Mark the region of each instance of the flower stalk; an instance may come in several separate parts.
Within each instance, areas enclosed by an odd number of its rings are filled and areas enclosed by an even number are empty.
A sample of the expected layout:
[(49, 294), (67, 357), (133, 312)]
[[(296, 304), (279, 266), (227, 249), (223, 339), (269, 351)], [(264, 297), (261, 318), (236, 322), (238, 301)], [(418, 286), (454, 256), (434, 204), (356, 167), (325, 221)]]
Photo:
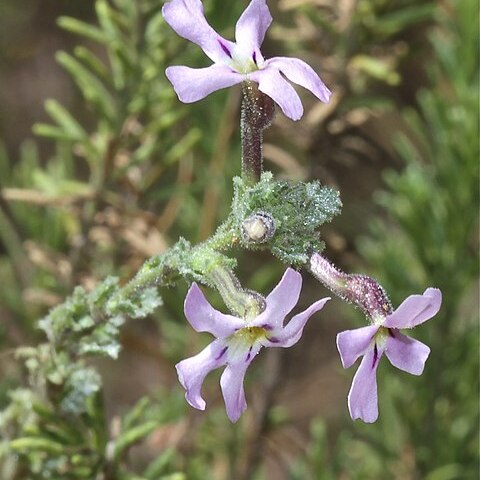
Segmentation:
[(343, 300), (352, 303), (361, 309), (372, 323), (380, 323), (393, 309), (391, 303), (384, 288), (374, 279), (366, 275), (360, 274), (347, 274), (338, 269), (325, 257), (315, 252), (310, 259), (309, 268), (312, 274), (327, 288)]
[(258, 293), (251, 290), (244, 289), (235, 275), (232, 270), (223, 266), (217, 266), (207, 273), (207, 277), (219, 292), (225, 304), (233, 314), (241, 318), (248, 318), (255, 317), (265, 310), (265, 299)]
[(242, 155), (242, 179), (249, 185), (259, 182), (263, 169), (263, 153), (262, 149), (263, 141), (263, 131), (270, 126), (273, 119), (275, 108), (273, 100), (259, 90), (257, 85), (251, 82), (244, 82), (243, 87), (243, 95), (241, 115), (241, 133)]

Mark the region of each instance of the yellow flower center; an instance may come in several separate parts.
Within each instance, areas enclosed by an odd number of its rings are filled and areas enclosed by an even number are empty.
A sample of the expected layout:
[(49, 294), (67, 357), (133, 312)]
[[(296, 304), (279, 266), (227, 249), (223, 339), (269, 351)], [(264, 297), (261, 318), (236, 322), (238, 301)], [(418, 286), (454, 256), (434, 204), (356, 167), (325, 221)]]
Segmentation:
[(382, 347), (386, 342), (389, 336), (388, 328), (382, 327), (380, 327), (376, 333), (374, 337), (374, 340), (378, 347)]
[(263, 328), (259, 327), (244, 327), (233, 334), (228, 340), (228, 353), (230, 360), (241, 358), (243, 356), (259, 341), (266, 338), (267, 331)]
[(249, 345), (253, 344), (257, 341), (266, 338), (266, 329), (259, 327), (244, 327), (231, 336), (233, 341), (235, 339)]

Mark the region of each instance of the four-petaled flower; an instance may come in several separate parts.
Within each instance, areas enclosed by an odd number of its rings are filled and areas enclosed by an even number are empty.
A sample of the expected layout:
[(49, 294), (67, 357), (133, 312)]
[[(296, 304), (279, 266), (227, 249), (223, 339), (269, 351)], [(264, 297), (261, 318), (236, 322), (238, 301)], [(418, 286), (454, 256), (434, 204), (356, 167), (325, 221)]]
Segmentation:
[(406, 298), (400, 306), (393, 312), (385, 316), (372, 319), (373, 325), (353, 330), (344, 331), (337, 335), (337, 346), (340, 354), (343, 367), (348, 368), (363, 354), (363, 359), (354, 377), (348, 397), (348, 406), (352, 420), (359, 418), (368, 423), (374, 422), (378, 417), (378, 409), (376, 371), (381, 356), (385, 353), (391, 364), (400, 369), (415, 375), (420, 375), (423, 371), (426, 360), (430, 352), (430, 348), (419, 341), (406, 336), (400, 333), (399, 329), (412, 328), (428, 320), (437, 314), (440, 308), (442, 298), (440, 290), (435, 288), (429, 288), (421, 295), (412, 295)]
[(179, 362), (176, 366), (179, 380), (186, 391), (185, 397), (189, 404), (195, 408), (205, 410), (206, 403), (201, 394), (202, 384), (207, 374), (216, 368), (226, 365), (220, 381), (221, 388), (225, 403), (227, 415), (232, 422), (236, 422), (247, 407), (243, 386), (243, 381), (247, 368), (263, 346), (268, 347), (290, 347), (299, 341), (308, 318), (322, 308), (329, 298), (321, 299), (302, 312), (294, 316), (286, 326), (282, 325), (286, 316), (294, 307), (299, 299), (302, 282), (302, 276), (292, 268), (287, 269), (279, 283), (266, 299), (266, 309), (255, 318), (241, 318), (219, 312), (211, 306), (196, 283), (192, 284), (186, 296), (184, 309), (187, 320), (197, 332), (209, 332), (217, 338), (197, 355)]
[(179, 35), (200, 46), (207, 56), (215, 63), (211, 67), (195, 69), (184, 66), (174, 66), (167, 68), (166, 74), (181, 101), (187, 103), (198, 101), (214, 91), (246, 81), (256, 82), (260, 91), (272, 98), (289, 118), (297, 121), (303, 114), (303, 108), (300, 98), (293, 88), (283, 77), (309, 90), (323, 102), (328, 102), (331, 93), (311, 67), (298, 58), (276, 57), (265, 60), (261, 53), (260, 48), (272, 19), (265, 0), (252, 0), (237, 22), (235, 33), (236, 43), (228, 41), (215, 32), (205, 18), (201, 0), (172, 0), (164, 5), (162, 12), (166, 21)]

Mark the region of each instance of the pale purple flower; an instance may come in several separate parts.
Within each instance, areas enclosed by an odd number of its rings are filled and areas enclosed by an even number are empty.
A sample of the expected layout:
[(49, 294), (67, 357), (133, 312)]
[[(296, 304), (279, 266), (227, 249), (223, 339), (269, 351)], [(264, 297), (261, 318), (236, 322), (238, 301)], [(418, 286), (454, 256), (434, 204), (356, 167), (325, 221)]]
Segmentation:
[(176, 365), (179, 380), (186, 391), (185, 398), (192, 407), (205, 410), (206, 403), (201, 394), (202, 385), (207, 373), (226, 364), (220, 383), (228, 417), (233, 422), (237, 421), (247, 407), (243, 386), (244, 377), (247, 369), (262, 347), (289, 347), (298, 342), (309, 317), (322, 308), (329, 298), (320, 299), (303, 312), (296, 315), (284, 327), (283, 323), (286, 316), (295, 306), (299, 298), (302, 282), (302, 276), (292, 268), (287, 269), (279, 283), (266, 299), (266, 309), (254, 318), (241, 318), (219, 312), (211, 306), (196, 283), (192, 284), (186, 296), (184, 309), (187, 320), (197, 332), (210, 332), (216, 339), (197, 355), (183, 360)]
[(172, 0), (164, 5), (162, 12), (167, 23), (181, 36), (200, 46), (204, 52), (214, 63), (210, 67), (195, 69), (184, 66), (174, 66), (167, 68), (166, 74), (181, 101), (187, 103), (195, 102), (217, 90), (247, 81), (257, 82), (259, 90), (266, 94), (279, 104), (285, 115), (294, 120), (300, 119), (303, 114), (303, 107), (299, 96), (285, 78), (308, 89), (323, 102), (328, 102), (331, 93), (311, 67), (298, 58), (276, 57), (265, 60), (261, 53), (260, 48), (272, 19), (265, 0), (252, 0), (237, 22), (235, 32), (236, 43), (226, 40), (213, 30), (205, 18), (201, 0)]
[(384, 353), (392, 365), (414, 375), (422, 374), (430, 349), (423, 343), (400, 333), (400, 329), (412, 328), (428, 320), (437, 314), (440, 308), (442, 297), (440, 290), (435, 288), (429, 288), (421, 295), (412, 295), (406, 298), (400, 306), (394, 311), (385, 316), (379, 315), (372, 319), (373, 324), (369, 326), (342, 332), (337, 335), (337, 347), (340, 354), (343, 367), (348, 369), (360, 356), (364, 356), (354, 377), (348, 397), (348, 406), (352, 420), (359, 418), (368, 423), (374, 422), (378, 417), (378, 407), (376, 373), (377, 367), (380, 359)]

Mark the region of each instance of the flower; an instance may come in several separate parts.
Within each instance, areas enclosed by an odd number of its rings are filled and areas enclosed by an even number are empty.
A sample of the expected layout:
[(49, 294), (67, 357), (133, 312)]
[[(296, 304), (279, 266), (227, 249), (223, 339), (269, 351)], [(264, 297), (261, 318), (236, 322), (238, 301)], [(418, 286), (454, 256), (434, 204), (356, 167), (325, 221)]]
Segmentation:
[(228, 41), (215, 32), (205, 18), (201, 0), (172, 0), (164, 5), (162, 12), (167, 23), (181, 36), (200, 46), (204, 52), (214, 63), (210, 67), (195, 69), (184, 66), (174, 66), (167, 68), (166, 74), (181, 101), (187, 103), (198, 101), (213, 92), (246, 81), (258, 82), (258, 89), (279, 104), (286, 116), (294, 120), (300, 119), (303, 114), (303, 107), (299, 97), (292, 86), (285, 80), (283, 76), (309, 90), (323, 102), (328, 102), (331, 93), (311, 67), (298, 58), (276, 57), (265, 60), (261, 53), (260, 48), (272, 19), (265, 0), (252, 0), (237, 22), (235, 32), (236, 42)]
[(192, 407), (205, 410), (206, 403), (201, 394), (201, 388), (206, 375), (216, 368), (226, 365), (220, 381), (221, 388), (225, 403), (227, 415), (232, 422), (236, 422), (247, 407), (243, 386), (243, 380), (247, 369), (262, 347), (290, 347), (299, 341), (308, 318), (322, 308), (329, 298), (321, 299), (302, 312), (294, 316), (287, 325), (283, 327), (283, 322), (286, 316), (295, 306), (299, 298), (303, 278), (299, 273), (290, 268), (287, 269), (279, 283), (266, 299), (266, 306), (264, 311), (254, 318), (241, 318), (219, 312), (211, 306), (196, 283), (192, 284), (186, 296), (184, 308), (186, 318), (194, 329), (199, 332), (209, 332), (217, 338), (197, 355), (179, 362), (176, 366), (179, 380), (186, 391), (185, 398)]
[(337, 335), (337, 347), (339, 351), (343, 367), (348, 369), (360, 356), (364, 356), (354, 377), (348, 397), (348, 406), (352, 420), (359, 418), (368, 423), (375, 422), (378, 417), (378, 408), (376, 374), (377, 366), (384, 352), (392, 365), (414, 375), (421, 375), (430, 352), (430, 348), (419, 341), (402, 334), (399, 329), (412, 328), (428, 320), (437, 314), (440, 308), (442, 297), (440, 290), (435, 288), (429, 288), (421, 295), (412, 295), (406, 298), (400, 306), (394, 311), (385, 316), (378, 315), (372, 319), (373, 324), (369, 326), (342, 332)]

